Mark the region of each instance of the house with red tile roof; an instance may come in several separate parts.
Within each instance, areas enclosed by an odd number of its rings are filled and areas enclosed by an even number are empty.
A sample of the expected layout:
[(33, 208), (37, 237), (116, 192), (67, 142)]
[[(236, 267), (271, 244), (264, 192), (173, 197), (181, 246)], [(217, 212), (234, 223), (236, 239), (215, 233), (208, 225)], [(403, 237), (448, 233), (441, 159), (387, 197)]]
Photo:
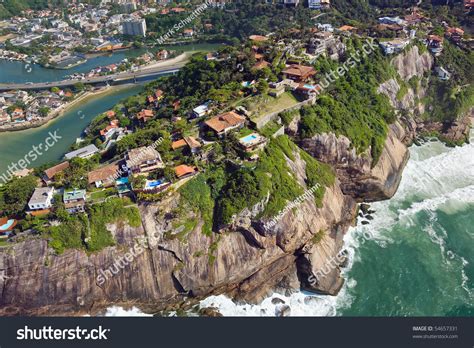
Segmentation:
[(111, 110), (107, 111), (106, 114), (107, 118), (111, 119), (111, 120), (115, 118), (116, 116), (116, 115), (115, 111)]
[(115, 178), (118, 174), (119, 170), (119, 166), (116, 164), (111, 164), (97, 169), (88, 173), (88, 182), (90, 185), (94, 185), (99, 188), (100, 187), (109, 187), (113, 186), (115, 182)]
[(146, 123), (147, 122), (154, 117), (154, 114), (152, 110), (147, 109), (143, 109), (138, 113), (137, 118), (140, 122)]
[(293, 64), (283, 70), (284, 77), (290, 79), (297, 82), (306, 82), (316, 74), (316, 70), (313, 67), (296, 64)]
[(111, 138), (119, 128), (119, 121), (115, 119), (116, 120), (112, 120), (108, 126), (101, 130), (100, 129), (100, 134), (103, 139), (103, 140), (107, 140)]
[(187, 165), (183, 164), (176, 167), (175, 168), (175, 172), (176, 176), (180, 179), (183, 179), (187, 177), (192, 176), (198, 173), (198, 171), (196, 167), (191, 167)]
[(44, 171), (44, 175), (42, 177), (43, 181), (48, 185), (52, 183), (54, 181), (54, 177), (58, 174), (69, 168), (69, 164), (70, 165), (68, 161), (66, 161), (59, 164), (49, 168)]
[(230, 131), (235, 129), (242, 128), (245, 124), (246, 118), (232, 111), (231, 112), (227, 112), (223, 114), (218, 115), (206, 121), (205, 120), (205, 125), (210, 129), (215, 132), (217, 136), (222, 137), (226, 135)]

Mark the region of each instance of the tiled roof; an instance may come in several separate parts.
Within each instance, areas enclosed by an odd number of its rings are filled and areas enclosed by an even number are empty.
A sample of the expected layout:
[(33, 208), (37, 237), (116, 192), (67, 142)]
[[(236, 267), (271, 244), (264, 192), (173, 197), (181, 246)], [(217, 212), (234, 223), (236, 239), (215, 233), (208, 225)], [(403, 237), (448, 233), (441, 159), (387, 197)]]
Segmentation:
[(88, 174), (88, 180), (89, 184), (92, 184), (99, 181), (104, 181), (108, 179), (117, 175), (119, 168), (117, 164), (112, 164), (107, 166), (106, 166), (90, 172)]
[(56, 174), (63, 171), (69, 167), (69, 162), (67, 161), (59, 164), (50, 168), (46, 169), (44, 172), (48, 179), (52, 179)]
[(313, 67), (300, 65), (294, 64), (283, 70), (283, 73), (298, 76), (299, 76), (313, 75), (317, 73)]
[(205, 124), (217, 132), (221, 132), (226, 129), (241, 124), (245, 122), (245, 117), (241, 116), (234, 112), (228, 112), (214, 117), (205, 122)]
[(196, 168), (191, 167), (183, 164), (176, 167), (175, 168), (175, 172), (178, 178), (186, 175), (195, 173), (196, 172)]
[(183, 139), (179, 139), (181, 140), (175, 141), (171, 144), (173, 145), (171, 145), (173, 150), (174, 150), (178, 149), (187, 145), (186, 141)]

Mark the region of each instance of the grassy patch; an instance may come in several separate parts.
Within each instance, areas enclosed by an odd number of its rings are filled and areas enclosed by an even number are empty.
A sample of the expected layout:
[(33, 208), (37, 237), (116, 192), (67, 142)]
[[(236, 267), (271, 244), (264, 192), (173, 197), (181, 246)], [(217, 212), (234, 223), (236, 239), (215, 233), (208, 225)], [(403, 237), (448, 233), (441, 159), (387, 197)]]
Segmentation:
[(90, 199), (93, 201), (100, 201), (105, 199), (116, 194), (116, 190), (113, 188), (109, 188), (107, 189), (99, 190), (91, 193), (90, 195)]
[(268, 114), (282, 111), (293, 106), (297, 104), (298, 102), (297, 98), (290, 92), (286, 92), (278, 97), (264, 96), (255, 97), (249, 105), (249, 109), (252, 113), (252, 119), (256, 120), (260, 117)]
[(205, 175), (201, 174), (189, 181), (179, 189), (182, 198), (189, 208), (200, 214), (204, 221), (203, 230), (202, 232), (207, 235), (212, 235), (213, 216), (214, 202), (211, 197), (211, 190), (208, 184), (207, 185)]
[(323, 238), (325, 234), (326, 233), (322, 230), (320, 230), (311, 238), (311, 242), (314, 244), (319, 244)]
[(317, 186), (319, 187), (313, 192), (315, 199), (316, 204), (320, 209), (322, 206), (322, 201), (327, 187), (332, 186), (335, 181), (335, 175), (329, 165), (320, 162), (315, 159), (303, 150), (300, 150), (300, 154), (306, 163), (306, 170), (307, 182), (306, 182), (308, 189)]
[(264, 136), (269, 137), (273, 136), (273, 135), (283, 126), (274, 121), (271, 121), (267, 123), (260, 131)]

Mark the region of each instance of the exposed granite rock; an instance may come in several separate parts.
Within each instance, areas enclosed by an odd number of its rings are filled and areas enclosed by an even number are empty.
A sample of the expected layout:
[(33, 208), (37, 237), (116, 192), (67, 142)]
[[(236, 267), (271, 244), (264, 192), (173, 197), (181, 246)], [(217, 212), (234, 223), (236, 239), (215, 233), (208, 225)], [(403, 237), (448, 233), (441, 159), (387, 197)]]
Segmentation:
[(422, 77), (425, 72), (431, 70), (433, 66), (434, 62), (434, 58), (429, 52), (425, 52), (421, 55), (417, 46), (413, 46), (410, 50), (393, 58), (391, 63), (396, 69), (403, 80), (408, 81), (411, 77), (415, 76)]
[(301, 117), (299, 113), (298, 112), (286, 128), (284, 132), (290, 136), (295, 136), (298, 134)]
[(406, 135), (405, 130), (398, 122), (389, 127), (389, 133), (379, 160), (374, 168), (371, 168), (372, 159), (368, 151), (361, 155), (357, 155), (355, 149), (351, 147), (350, 140), (343, 136), (337, 137), (333, 134), (327, 134), (317, 135), (311, 138), (303, 139), (301, 143), (302, 148), (321, 161), (332, 165), (335, 169), (343, 192), (360, 201), (374, 201), (387, 199), (393, 196), (397, 189), (400, 181), (402, 171), (409, 157), (409, 153), (404, 143)]
[(471, 109), (465, 116), (458, 120), (453, 122), (448, 123), (434, 122), (422, 122), (418, 124), (417, 131), (422, 134), (425, 133), (437, 133), (441, 135), (442, 140), (457, 144), (466, 142), (469, 138), (470, 131), (472, 122), (471, 121), (472, 117), (474, 114), (474, 109)]

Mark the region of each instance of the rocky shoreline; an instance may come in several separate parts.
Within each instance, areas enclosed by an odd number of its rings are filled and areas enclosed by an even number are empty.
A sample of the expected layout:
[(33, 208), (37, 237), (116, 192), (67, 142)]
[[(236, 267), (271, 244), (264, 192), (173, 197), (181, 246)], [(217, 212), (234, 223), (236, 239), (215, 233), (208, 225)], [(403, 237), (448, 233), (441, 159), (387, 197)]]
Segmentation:
[[(156, 313), (163, 310), (187, 309), (199, 300), (210, 295), (225, 294), (237, 300), (258, 302), (274, 291), (291, 292), (301, 288), (319, 293), (336, 295), (345, 281), (340, 274), (344, 258), (322, 276), (320, 270), (343, 250), (343, 238), (349, 227), (354, 224), (359, 211), (359, 203), (389, 199), (395, 194), (409, 156), (407, 146), (413, 142), (422, 126), (416, 122), (417, 111), (424, 106), (414, 104), (413, 91), (409, 91), (402, 102), (394, 107), (398, 110), (410, 110), (412, 118), (400, 117), (399, 121), (390, 126), (388, 137), (378, 163), (372, 169), (370, 152), (358, 156), (346, 137), (324, 134), (302, 140), (299, 145), (317, 159), (329, 164), (334, 168), (337, 178), (335, 184), (327, 188), (321, 208), (317, 207), (314, 200), (306, 200), (294, 210), (289, 212), (269, 231), (257, 217), (264, 207), (264, 201), (249, 209), (245, 209), (236, 216), (232, 224), (209, 237), (201, 232), (203, 221), (200, 216), (192, 211), (186, 212), (185, 218), (197, 220), (197, 226), (186, 237), (184, 242), (170, 234), (176, 221), (173, 213), (179, 203), (178, 193), (171, 194), (158, 204), (140, 204), (139, 208), (143, 225), (136, 228), (120, 224), (107, 226), (121, 246), (111, 247), (91, 255), (77, 250), (69, 250), (60, 256), (53, 255), (45, 240), (39, 238), (22, 242), (0, 253), (0, 284), (0, 315), (72, 315), (97, 314), (112, 305), (128, 307), (135, 306), (148, 313)], [(97, 276), (134, 245), (136, 238), (145, 236), (158, 240), (122, 270), (102, 284), (97, 284)], [(412, 73), (422, 76), (425, 70), (432, 68), (432, 60), (419, 54), (415, 46), (406, 56), (411, 58), (397, 66), (402, 77), (410, 79)], [(285, 158), (300, 184), (305, 182), (305, 163), (297, 152), (293, 159)], [(469, 124), (464, 121), (440, 131), (447, 137), (456, 136), (469, 131)], [(381, 85), (381, 92), (393, 97), (397, 90), (392, 81)], [(291, 134), (298, 131), (296, 124), (286, 131)], [(212, 261), (203, 251), (213, 250)], [(310, 282), (312, 276), (316, 281)]]

